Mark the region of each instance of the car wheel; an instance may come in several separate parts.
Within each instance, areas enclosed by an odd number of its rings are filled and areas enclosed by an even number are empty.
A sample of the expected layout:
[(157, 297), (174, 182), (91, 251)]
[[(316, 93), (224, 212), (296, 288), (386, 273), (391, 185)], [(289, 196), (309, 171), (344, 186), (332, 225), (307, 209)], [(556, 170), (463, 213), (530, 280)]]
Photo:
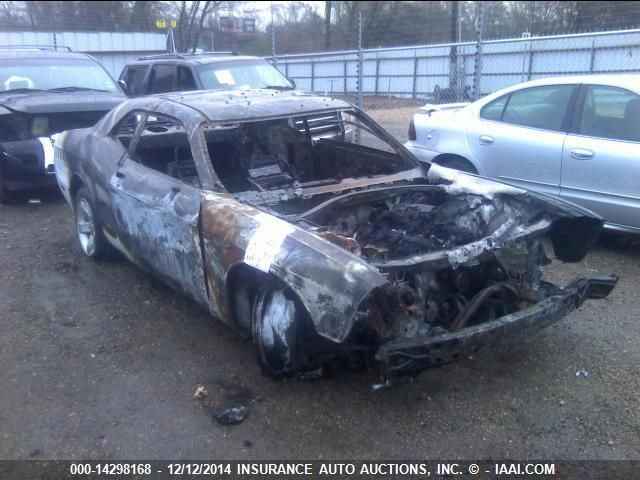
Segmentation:
[(298, 339), (299, 320), (305, 309), (287, 288), (278, 288), (271, 286), (266, 286), (259, 291), (254, 302), (252, 314), (252, 335), (260, 366), (267, 375), (278, 377), (293, 373), (295, 369)]
[(468, 173), (477, 174), (479, 173), (474, 166), (467, 160), (461, 157), (452, 157), (436, 162), (445, 167), (454, 169)]
[(105, 237), (98, 219), (97, 220), (95, 207), (87, 188), (83, 187), (76, 193), (74, 207), (77, 233), (81, 248), (86, 255), (96, 259), (105, 257), (109, 251), (109, 245)]

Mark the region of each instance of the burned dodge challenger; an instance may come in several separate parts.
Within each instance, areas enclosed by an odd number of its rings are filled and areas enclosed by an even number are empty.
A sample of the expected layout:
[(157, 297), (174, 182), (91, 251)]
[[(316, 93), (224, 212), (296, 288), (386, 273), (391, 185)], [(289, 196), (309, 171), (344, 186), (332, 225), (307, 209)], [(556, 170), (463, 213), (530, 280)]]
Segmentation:
[(114, 109), (92, 128), (65, 132), (55, 144), (55, 169), (59, 186), (74, 212), (81, 249), (90, 257), (103, 257), (113, 248), (189, 297), (254, 342), (261, 367), (272, 376), (319, 371), (322, 367), (377, 362), (385, 376), (445, 363), (508, 339), (527, 336), (567, 315), (586, 299), (607, 297), (617, 277), (579, 278), (562, 288), (542, 280), (542, 269), (552, 255), (563, 262), (581, 261), (601, 230), (602, 219), (575, 205), (484, 179), (417, 162), (410, 153), (363, 112), (343, 101), (298, 93), (260, 90), (253, 91), (177, 93), (129, 100)]

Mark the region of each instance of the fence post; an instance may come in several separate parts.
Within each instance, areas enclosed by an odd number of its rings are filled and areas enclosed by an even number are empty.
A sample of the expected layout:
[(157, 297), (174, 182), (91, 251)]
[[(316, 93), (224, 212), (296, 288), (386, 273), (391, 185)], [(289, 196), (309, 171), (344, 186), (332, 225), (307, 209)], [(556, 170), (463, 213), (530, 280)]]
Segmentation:
[(449, 63), (449, 90), (452, 94), (454, 103), (459, 101), (458, 78), (458, 52), (459, 32), (460, 6), (458, 1), (451, 1), (451, 40), (452, 44), (450, 48)]
[(414, 53), (415, 57), (414, 60), (413, 77), (412, 94), (412, 98), (415, 99), (416, 98), (417, 90), (417, 79), (418, 65), (418, 61), (417, 50), (415, 50)]
[(347, 77), (348, 73), (348, 60), (344, 59), (343, 70), (343, 92), (345, 96), (347, 95), (348, 81)]
[(595, 53), (596, 53), (595, 44), (595, 38), (593, 38), (592, 41), (591, 49), (590, 54), (590, 65), (589, 72), (593, 74), (594, 69)]
[(376, 98), (378, 96), (379, 88), (379, 73), (380, 59), (376, 57), (375, 77), (375, 94)]
[(475, 58), (474, 81), (474, 100), (480, 99), (481, 93), (482, 57), (482, 34), (484, 26), (484, 21), (485, 5), (483, 1), (476, 2), (477, 14), (475, 27), (476, 33), (476, 53)]
[(315, 92), (315, 84), (314, 86), (315, 80), (315, 62), (312, 58), (311, 63), (311, 92)]
[[(362, 39), (362, 14), (363, 13), (359, 12), (358, 17), (358, 43), (357, 66), (358, 79), (357, 82), (357, 91), (356, 104), (359, 108), (363, 108), (363, 62)], [(361, 135), (360, 128), (356, 128), (355, 136), (356, 138), (356, 143), (360, 145)]]

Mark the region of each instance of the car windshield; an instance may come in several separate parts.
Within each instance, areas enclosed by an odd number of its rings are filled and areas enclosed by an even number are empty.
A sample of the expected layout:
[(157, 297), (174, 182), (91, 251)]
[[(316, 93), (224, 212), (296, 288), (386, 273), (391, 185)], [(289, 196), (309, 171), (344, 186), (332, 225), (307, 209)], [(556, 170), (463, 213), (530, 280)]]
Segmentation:
[(18, 59), (9, 61), (3, 60), (0, 64), (0, 91), (22, 90), (81, 89), (97, 90), (115, 93), (118, 89), (114, 82), (103, 68), (97, 63), (88, 59), (77, 59), (44, 58), (40, 59)]
[(260, 192), (298, 187), (303, 188), (339, 183), (346, 179), (355, 179), (379, 177), (381, 182), (388, 176), (415, 168), (416, 164), (399, 153), (396, 147), (383, 138), (378, 126), (363, 118), (356, 111), (326, 111), (290, 117), (207, 127), (204, 132), (209, 155), (215, 171), (223, 186), (231, 193), (254, 191)]
[(221, 90), (219, 89), (230, 90), (273, 88), (291, 89), (293, 88), (289, 81), (275, 68), (265, 61), (236, 61), (227, 63), (219, 62), (198, 66), (197, 71), (204, 89)]

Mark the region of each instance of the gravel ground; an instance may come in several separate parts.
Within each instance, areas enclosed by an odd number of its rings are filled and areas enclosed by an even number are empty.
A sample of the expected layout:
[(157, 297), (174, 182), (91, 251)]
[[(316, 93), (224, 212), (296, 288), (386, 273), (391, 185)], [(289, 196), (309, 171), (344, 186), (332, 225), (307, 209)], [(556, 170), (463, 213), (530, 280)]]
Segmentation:
[[(417, 458), (640, 459), (639, 297), (640, 249), (633, 239), (607, 235), (582, 263), (548, 267), (549, 277), (564, 283), (574, 276), (618, 273), (622, 278), (609, 299), (591, 302), (529, 341), (421, 373), (414, 381), (376, 392), (370, 388), (377, 379), (374, 372), (347, 373), (334, 378), (311, 381), (274, 381), (261, 375), (250, 344), (202, 311), (127, 262), (97, 263), (81, 255), (68, 207), (57, 194), (40, 195), (41, 205), (28, 205), (26, 197), (11, 205), (0, 206), (0, 306), (0, 459), (197, 459), (413, 459)], [(238, 426), (220, 426), (211, 415), (225, 406), (247, 405), (250, 416)], [(199, 384), (209, 392), (204, 401), (193, 398)], [(578, 370), (587, 370), (588, 376), (575, 376)]]
[(419, 111), (416, 107), (409, 107), (407, 108), (396, 108), (372, 110), (367, 112), (369, 115), (381, 125), (399, 141), (404, 144), (408, 139), (408, 127), (413, 115)]

